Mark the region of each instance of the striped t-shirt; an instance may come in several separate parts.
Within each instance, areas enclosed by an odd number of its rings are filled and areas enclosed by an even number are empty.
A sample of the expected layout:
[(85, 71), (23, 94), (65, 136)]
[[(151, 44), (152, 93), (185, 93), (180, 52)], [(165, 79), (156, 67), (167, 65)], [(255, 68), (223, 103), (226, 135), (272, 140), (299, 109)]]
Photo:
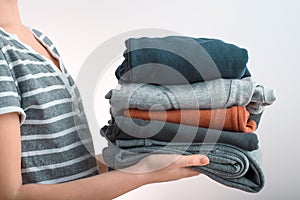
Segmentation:
[(36, 39), (44, 45), (54, 57), (58, 59), (60, 66), (61, 72), (49, 59), (33, 50), (31, 47), (21, 42), (15, 34), (9, 34), (0, 28), (0, 114), (15, 112), (20, 113), (20, 123), (22, 151), (21, 166), (23, 184), (33, 183), (50, 184), (65, 182), (95, 175), (98, 173), (90, 134), (78, 90), (75, 85), (73, 80), (65, 68), (55, 47), (48, 37), (33, 28), (31, 30)]

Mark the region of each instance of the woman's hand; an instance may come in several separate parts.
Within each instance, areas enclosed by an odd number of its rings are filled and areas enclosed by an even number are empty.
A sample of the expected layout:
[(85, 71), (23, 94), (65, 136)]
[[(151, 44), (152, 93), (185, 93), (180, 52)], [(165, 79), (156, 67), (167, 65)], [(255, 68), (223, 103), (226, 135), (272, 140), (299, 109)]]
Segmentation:
[(204, 166), (208, 164), (209, 160), (207, 156), (196, 154), (198, 155), (191, 155), (187, 156), (171, 154), (155, 154), (147, 157), (143, 159), (136, 165), (120, 170), (124, 172), (135, 173), (143, 180), (144, 184), (171, 181), (194, 176), (201, 174), (187, 167), (194, 166)]

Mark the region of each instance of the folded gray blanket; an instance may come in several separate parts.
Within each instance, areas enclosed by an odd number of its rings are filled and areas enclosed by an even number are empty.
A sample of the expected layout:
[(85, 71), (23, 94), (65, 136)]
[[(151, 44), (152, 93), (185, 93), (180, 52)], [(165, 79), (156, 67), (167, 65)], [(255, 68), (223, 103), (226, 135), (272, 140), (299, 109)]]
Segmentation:
[(156, 145), (152, 145), (141, 147), (135, 147), (123, 149), (113, 145), (105, 148), (102, 152), (105, 163), (110, 167), (116, 169), (120, 169), (128, 167), (137, 163), (142, 159), (152, 154), (178, 154), (182, 155), (199, 154), (207, 155), (210, 161), (208, 165), (202, 167), (196, 166), (191, 168), (205, 174), (212, 179), (227, 186), (249, 192), (255, 193), (260, 191), (263, 187), (265, 182), (261, 164), (261, 157), (260, 150), (250, 151), (246, 151), (231, 145), (219, 144), (209, 144), (205, 143), (197, 144), (189, 144), (187, 145), (175, 143), (166, 143), (157, 141)]
[(123, 84), (120, 90), (111, 90), (105, 97), (110, 100), (111, 108), (111, 114), (114, 116), (123, 115), (123, 109), (134, 108), (142, 110), (159, 110), (182, 109), (209, 109), (228, 108), (234, 106), (247, 106), (247, 110), (252, 114), (259, 114), (263, 112), (265, 106), (270, 105), (274, 102), (276, 98), (273, 90), (264, 87), (255, 83), (251, 76), (243, 79), (219, 79), (203, 82), (199, 82), (188, 85), (167, 85), (169, 86), (146, 84)]

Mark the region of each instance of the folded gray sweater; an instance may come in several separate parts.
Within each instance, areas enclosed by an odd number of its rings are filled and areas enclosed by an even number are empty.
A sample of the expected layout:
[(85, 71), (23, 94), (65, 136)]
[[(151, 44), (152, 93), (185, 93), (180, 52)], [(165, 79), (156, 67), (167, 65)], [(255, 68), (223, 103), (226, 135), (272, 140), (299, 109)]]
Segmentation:
[(209, 109), (228, 108), (234, 106), (247, 106), (247, 110), (252, 114), (259, 114), (263, 111), (265, 106), (270, 105), (276, 100), (274, 90), (266, 88), (261, 85), (256, 84), (251, 77), (249, 77), (242, 79), (219, 79), (203, 82), (199, 82), (188, 85), (164, 85), (142, 84), (123, 84), (120, 90), (114, 89), (109, 92), (105, 98), (110, 99), (111, 109), (111, 114), (114, 116), (123, 115), (123, 109), (134, 108), (142, 110), (159, 110), (182, 109)]

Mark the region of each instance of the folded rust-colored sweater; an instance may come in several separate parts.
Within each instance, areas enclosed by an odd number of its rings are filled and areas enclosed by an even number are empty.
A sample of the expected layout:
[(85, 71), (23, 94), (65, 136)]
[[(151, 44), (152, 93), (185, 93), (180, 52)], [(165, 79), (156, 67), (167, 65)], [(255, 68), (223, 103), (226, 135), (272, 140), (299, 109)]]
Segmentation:
[(165, 121), (173, 123), (182, 124), (193, 126), (197, 126), (207, 128), (232, 131), (239, 132), (255, 132), (257, 125), (254, 120), (249, 120), (250, 114), (244, 106), (235, 106), (226, 109), (204, 110), (176, 110), (158, 111), (154, 111), (131, 109), (124, 111), (124, 115), (127, 117), (144, 119), (145, 120), (152, 120)]

